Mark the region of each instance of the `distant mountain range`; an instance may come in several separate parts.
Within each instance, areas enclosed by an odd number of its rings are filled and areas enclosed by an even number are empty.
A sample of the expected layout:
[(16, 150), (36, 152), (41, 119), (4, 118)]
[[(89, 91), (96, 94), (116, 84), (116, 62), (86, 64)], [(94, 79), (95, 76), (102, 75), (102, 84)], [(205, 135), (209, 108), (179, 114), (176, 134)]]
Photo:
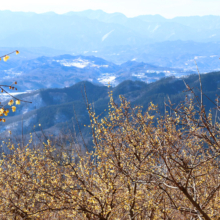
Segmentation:
[(167, 19), (159, 15), (145, 15), (132, 18), (128, 18), (124, 15), (120, 13), (106, 13), (100, 10), (95, 11), (90, 10), (79, 12), (71, 12), (61, 15), (51, 12), (40, 14), (29, 12), (22, 12), (0, 11), (0, 18), (2, 22), (0, 29), (0, 52), (2, 55), (15, 49), (21, 50), (21, 54), (17, 57), (12, 59), (10, 63), (1, 63), (0, 70), (4, 70), (7, 68), (14, 68), (24, 60), (36, 59), (41, 56), (51, 57), (65, 54), (91, 56), (99, 57), (119, 65), (128, 61), (134, 61), (148, 63), (157, 66), (173, 68), (180, 68), (188, 71), (192, 70), (196, 70), (194, 59), (196, 59), (199, 67), (202, 72), (208, 72), (220, 69), (220, 64), (219, 60), (220, 54), (220, 16), (208, 16), (178, 17), (171, 19)]
[(98, 56), (115, 63), (120, 64), (129, 60), (134, 60), (138, 62), (144, 62), (159, 66), (164, 66), (174, 68), (181, 68), (187, 70), (196, 70), (195, 59), (200, 69), (203, 72), (210, 72), (214, 70), (220, 70), (220, 63), (219, 59), (220, 55), (220, 42), (212, 42), (204, 43), (189, 41), (168, 41), (157, 43), (150, 44), (140, 47), (124, 46), (104, 48), (99, 51), (93, 52), (87, 52), (86, 55), (93, 55)]
[(28, 90), (35, 90), (47, 88), (61, 88), (68, 87), (78, 82), (86, 80), (99, 85), (106, 85), (110, 82), (113, 86), (117, 85), (125, 80), (140, 80), (149, 83), (171, 75), (178, 77), (188, 75), (195, 72), (177, 68), (163, 67), (141, 62), (131, 61), (118, 65), (100, 58), (93, 56), (84, 56), (80, 55), (76, 56), (70, 55), (60, 55), (62, 56), (48, 57), (41, 57), (29, 60), (24, 60), (9, 68), (2, 69), (0, 84), (9, 85), (14, 81), (18, 82), (18, 92), (24, 92)]
[(138, 46), (157, 42), (181, 40), (185, 41), (208, 42), (218, 42), (220, 37), (220, 16), (186, 17), (178, 17), (171, 19), (166, 19), (161, 16), (145, 15), (132, 18), (128, 18), (124, 15), (120, 13), (109, 14), (99, 10), (95, 11), (91, 10), (81, 12), (70, 12), (62, 15), (51, 12), (40, 14), (29, 12), (22, 12), (0, 11), (0, 18), (2, 22), (0, 29), (0, 46), (15, 47), (48, 47), (56, 49), (79, 52), (95, 50), (99, 50), (104, 47), (123, 45)]
[[(75, 126), (77, 131), (77, 124), (75, 120), (74, 110), (83, 133), (86, 137), (90, 137), (90, 131), (84, 127), (84, 124), (89, 124), (89, 119), (84, 98), (84, 86), (85, 86), (88, 99), (97, 115), (102, 114), (102, 118), (107, 113), (103, 110), (108, 109), (108, 104), (109, 100), (108, 95), (109, 88), (105, 86), (101, 86), (95, 85), (89, 82), (80, 82), (70, 87), (61, 89), (52, 89), (40, 90), (20, 95), (19, 98), (28, 101), (32, 101), (34, 104), (22, 103), (18, 107), (16, 113), (10, 113), (6, 119), (6, 123), (0, 123), (0, 130), (1, 136), (8, 135), (8, 130), (12, 130), (13, 135), (17, 135), (21, 134), (22, 122), (22, 117), (23, 119), (24, 134), (35, 131), (40, 131), (42, 129), (50, 134), (58, 134), (63, 129), (71, 129)], [(119, 101), (119, 95), (123, 95), (130, 101), (132, 106), (137, 105), (143, 106), (143, 110), (146, 109), (151, 101), (158, 106), (159, 110), (163, 115), (164, 111), (164, 101), (170, 100), (176, 104), (184, 100), (185, 96), (191, 97), (191, 93), (183, 93), (186, 88), (182, 78), (168, 77), (149, 84), (139, 81), (124, 81), (114, 88), (110, 88), (113, 92), (113, 96), (117, 104)], [(212, 73), (201, 75), (203, 85), (204, 99), (206, 110), (216, 107), (205, 97), (207, 96), (214, 101), (219, 94), (220, 82), (220, 72), (214, 72)], [(196, 94), (198, 94), (199, 82), (198, 75), (194, 74), (184, 78), (185, 82), (193, 88)]]

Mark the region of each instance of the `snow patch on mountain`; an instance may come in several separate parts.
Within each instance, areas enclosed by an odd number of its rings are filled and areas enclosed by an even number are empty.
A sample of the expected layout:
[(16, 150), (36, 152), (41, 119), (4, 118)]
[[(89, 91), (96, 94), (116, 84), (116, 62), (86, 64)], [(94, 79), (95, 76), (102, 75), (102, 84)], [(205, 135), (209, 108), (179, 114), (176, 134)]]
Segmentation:
[(54, 124), (60, 123), (68, 120), (68, 119), (65, 114), (61, 114), (57, 113), (55, 116), (54, 120)]
[(206, 56), (195, 56), (194, 59), (197, 59), (206, 58)]
[(35, 114), (30, 117), (24, 120), (23, 124), (25, 127), (29, 127), (31, 124), (35, 124), (37, 121), (37, 115)]
[(51, 92), (49, 93), (52, 98), (53, 96), (53, 100), (55, 103), (60, 102), (65, 102), (67, 99), (67, 94), (65, 93), (53, 92)]
[(33, 103), (32, 104), (30, 103), (22, 103), (21, 108), (18, 112), (16, 110), (16, 114), (24, 114), (30, 111), (41, 108), (42, 107), (46, 106), (45, 102), (43, 101), (42, 96), (38, 93), (31, 96), (27, 96), (25, 99), (25, 101), (29, 101)]
[(212, 38), (216, 36), (216, 34), (212, 34), (214, 35), (209, 36), (209, 38)]
[(64, 66), (69, 67), (75, 67), (79, 68), (94, 67), (99, 68), (101, 67), (108, 68), (108, 65), (100, 65), (94, 64), (94, 61), (90, 62), (89, 60), (78, 58), (79, 59), (67, 60), (66, 59), (60, 60), (56, 60), (56, 62), (57, 62)]
[(153, 32), (155, 32), (160, 26), (161, 25), (157, 25), (152, 31)]
[(113, 75), (108, 73), (106, 73), (101, 76), (103, 77), (98, 78), (98, 81), (104, 85), (107, 85), (109, 83), (113, 83), (114, 85), (116, 77), (116, 76)]
[(103, 41), (115, 30), (111, 30), (110, 32), (106, 34), (102, 37), (102, 41)]
[(57, 60), (57, 62), (58, 62), (62, 65), (67, 67), (71, 67), (84, 68), (88, 66), (89, 65), (89, 61), (88, 60), (84, 60), (80, 58), (73, 60), (65, 60), (67, 59), (61, 60)]

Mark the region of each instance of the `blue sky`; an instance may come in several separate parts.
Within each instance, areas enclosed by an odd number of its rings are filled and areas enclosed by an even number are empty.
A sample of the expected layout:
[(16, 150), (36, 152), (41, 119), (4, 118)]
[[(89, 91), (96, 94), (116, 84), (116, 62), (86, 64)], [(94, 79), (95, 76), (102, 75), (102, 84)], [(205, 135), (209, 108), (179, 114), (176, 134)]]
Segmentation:
[(101, 9), (105, 11), (110, 13), (115, 12), (120, 12), (124, 14), (129, 17), (132, 17), (143, 14), (159, 14), (165, 17), (170, 18), (178, 16), (205, 15), (220, 15), (220, 0), (9, 0), (5, 1), (1, 1), (0, 8), (1, 10), (24, 11), (31, 11), (39, 13), (50, 11), (53, 11), (57, 13), (64, 13), (70, 11), (80, 11), (90, 9)]

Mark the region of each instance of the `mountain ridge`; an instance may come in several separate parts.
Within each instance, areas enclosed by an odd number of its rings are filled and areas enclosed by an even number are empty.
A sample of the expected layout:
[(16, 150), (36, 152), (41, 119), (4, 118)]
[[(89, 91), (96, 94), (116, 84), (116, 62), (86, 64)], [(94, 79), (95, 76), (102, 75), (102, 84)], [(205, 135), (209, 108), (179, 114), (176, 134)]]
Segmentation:
[[(184, 17), (169, 19), (164, 18), (160, 16), (148, 16), (146, 21), (146, 17), (140, 16), (129, 18), (120, 13), (109, 14), (102, 11), (72, 12), (66, 14), (46, 13), (41, 14), (21, 12), (0, 11), (0, 19), (5, 21), (0, 28), (2, 34), (0, 38), (0, 46), (24, 46), (28, 47), (35, 46), (47, 46), (56, 49), (74, 50), (80, 52), (88, 50), (97, 50), (104, 46), (131, 45), (139, 46), (147, 43), (160, 42), (168, 40), (192, 40), (200, 42), (212, 42), (219, 41), (220, 31), (220, 20), (219, 16), (207, 16), (195, 18)], [(113, 31), (103, 42), (103, 36)]]
[(118, 65), (101, 58), (93, 56), (77, 55), (78, 56), (68, 54), (52, 57), (43, 56), (30, 60), (24, 60), (17, 65), (16, 67), (5, 69), (2, 75), (2, 80), (0, 80), (0, 84), (10, 84), (14, 81), (18, 81), (18, 88), (20, 92), (24, 92), (28, 90), (36, 90), (42, 88), (60, 88), (70, 86), (80, 81), (88, 80), (94, 83), (102, 85), (107, 85), (109, 81), (112, 85), (116, 85), (127, 79), (136, 80), (141, 80), (147, 82), (151, 82), (166, 76), (173, 75), (179, 76), (188, 75), (194, 71), (186, 71), (180, 68), (162, 67), (142, 62), (130, 61), (124, 63), (120, 65)]
[[(157, 105), (160, 113), (164, 114), (164, 101), (168, 101), (169, 98), (173, 103), (178, 104), (185, 99), (187, 95), (189, 99), (192, 97), (190, 92), (182, 92), (187, 89), (182, 78), (168, 77), (149, 84), (139, 81), (124, 81), (117, 86), (109, 89), (107, 86), (101, 86), (95, 85), (90, 82), (80, 82), (68, 88), (52, 89), (46, 89), (19, 95), (18, 98), (28, 101), (32, 101), (33, 104), (23, 103), (19, 106), (17, 106), (17, 111), (14, 113), (10, 113), (5, 123), (0, 125), (0, 131), (3, 136), (6, 135), (8, 130), (12, 130), (14, 134), (20, 134), (21, 130), (22, 120), (23, 119), (24, 132), (27, 134), (33, 130), (38, 131), (42, 129), (52, 134), (54, 133), (58, 134), (63, 128), (69, 129), (73, 126), (75, 115), (83, 132), (88, 138), (90, 134), (88, 128), (84, 128), (84, 124), (89, 124), (89, 120), (85, 98), (83, 99), (85, 87), (88, 100), (97, 115), (101, 114), (103, 118), (106, 114), (105, 109), (108, 109), (108, 104), (109, 100), (108, 93), (112, 89), (114, 99), (116, 103), (119, 103), (119, 95), (123, 95), (129, 102), (130, 100), (132, 106), (143, 106), (143, 111), (146, 110), (150, 102), (152, 102)], [(219, 96), (220, 80), (220, 72), (213, 72), (206, 74), (202, 74), (201, 78), (203, 85), (203, 91), (210, 99), (215, 100), (217, 94)], [(194, 74), (184, 78), (184, 81), (194, 90), (196, 95), (199, 95), (199, 80), (198, 75)], [(204, 103), (207, 111), (210, 109), (215, 112), (215, 107), (204, 95)], [(39, 128), (38, 124), (42, 124)]]

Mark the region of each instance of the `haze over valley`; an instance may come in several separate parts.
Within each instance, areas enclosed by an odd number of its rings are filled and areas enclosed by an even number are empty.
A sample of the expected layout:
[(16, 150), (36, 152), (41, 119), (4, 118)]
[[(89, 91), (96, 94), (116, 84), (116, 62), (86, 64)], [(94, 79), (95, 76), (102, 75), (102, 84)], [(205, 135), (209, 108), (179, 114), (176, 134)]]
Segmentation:
[[(16, 96), (21, 94), (24, 99), (32, 100), (34, 104), (25, 104), (19, 112), (10, 116), (7, 123), (6, 130), (13, 127), (18, 131), (21, 121), (21, 115), (24, 115), (24, 124), (31, 127), (40, 122), (44, 129), (50, 129), (58, 124), (59, 129), (63, 123), (70, 120), (72, 116), (71, 107), (75, 99), (82, 99), (82, 93), (76, 92), (75, 86), (81, 90), (82, 82), (95, 90), (88, 90), (96, 95), (88, 100), (97, 103), (102, 103), (99, 112), (103, 109), (107, 102), (106, 86), (110, 83), (114, 91), (126, 85), (126, 91), (133, 95), (126, 95), (133, 101), (139, 98), (135, 96), (134, 88), (151, 88), (145, 100), (157, 102), (156, 95), (160, 88), (156, 86), (175, 80), (190, 79), (191, 74), (197, 74), (197, 64), (200, 72), (206, 74), (212, 71), (219, 75), (220, 65), (219, 55), (220, 47), (220, 16), (198, 16), (178, 17), (167, 19), (159, 15), (141, 15), (130, 19), (121, 13), (107, 13), (101, 10), (88, 10), (79, 12), (70, 12), (63, 14), (58, 14), (51, 12), (40, 14), (32, 12), (22, 12), (0, 11), (0, 18), (3, 22), (0, 28), (1, 33), (0, 48), (1, 55), (17, 49), (21, 52), (17, 55), (11, 55), (10, 60), (6, 62), (1, 62), (0, 68), (1, 74), (0, 84), (8, 85), (17, 80), (17, 91), (9, 91)], [(46, 124), (41, 120), (49, 109), (56, 109), (52, 120), (48, 118)], [(3, 102), (9, 97), (2, 93), (1, 98)], [(66, 113), (61, 113), (61, 109), (65, 106), (68, 110)], [(175, 91), (169, 95), (176, 95), (182, 91)], [(166, 94), (167, 86), (162, 96)], [(57, 100), (56, 106), (52, 100)], [(155, 84), (158, 80), (163, 83)], [(100, 94), (95, 91), (103, 90)], [(82, 107), (82, 103), (75, 104)], [(1, 132), (6, 131), (3, 127)], [(62, 92), (70, 90), (71, 92)]]

